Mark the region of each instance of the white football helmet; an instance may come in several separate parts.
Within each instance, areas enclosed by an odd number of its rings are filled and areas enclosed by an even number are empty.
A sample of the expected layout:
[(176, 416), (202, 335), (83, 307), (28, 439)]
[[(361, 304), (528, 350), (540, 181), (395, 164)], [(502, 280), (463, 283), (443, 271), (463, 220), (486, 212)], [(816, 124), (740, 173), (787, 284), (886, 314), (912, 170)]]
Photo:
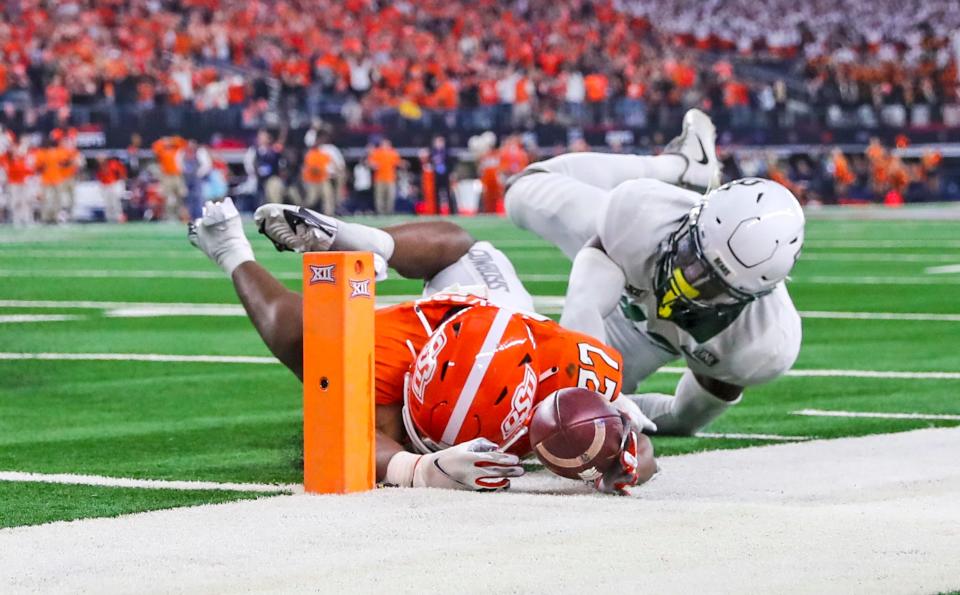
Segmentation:
[(770, 292), (790, 274), (803, 245), (805, 217), (798, 201), (787, 188), (771, 180), (756, 178), (745, 178), (728, 183), (707, 194), (664, 245), (658, 265), (657, 291), (660, 317), (671, 318), (725, 306), (740, 306)]

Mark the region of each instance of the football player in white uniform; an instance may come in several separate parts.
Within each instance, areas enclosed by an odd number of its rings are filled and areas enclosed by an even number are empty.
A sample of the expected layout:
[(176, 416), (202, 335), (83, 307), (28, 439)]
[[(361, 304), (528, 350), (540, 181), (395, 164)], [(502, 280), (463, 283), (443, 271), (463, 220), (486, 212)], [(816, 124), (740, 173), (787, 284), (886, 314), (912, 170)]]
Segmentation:
[(684, 119), (683, 134), (668, 145), (662, 155), (651, 157), (583, 153), (563, 155), (528, 167), (508, 188), (505, 209), (514, 223), (556, 244), (573, 262), (561, 324), (604, 340), (624, 354), (624, 392), (633, 392), (638, 383), (669, 362), (683, 358), (688, 366), (673, 395), (644, 394), (631, 397), (662, 434), (692, 435), (740, 400), (744, 388), (773, 380), (793, 366), (801, 344), (801, 322), (784, 283), (802, 249), (805, 217), (793, 193), (773, 181), (757, 178), (741, 179), (719, 187), (719, 168), (715, 150), (715, 127), (700, 110), (689, 110)]

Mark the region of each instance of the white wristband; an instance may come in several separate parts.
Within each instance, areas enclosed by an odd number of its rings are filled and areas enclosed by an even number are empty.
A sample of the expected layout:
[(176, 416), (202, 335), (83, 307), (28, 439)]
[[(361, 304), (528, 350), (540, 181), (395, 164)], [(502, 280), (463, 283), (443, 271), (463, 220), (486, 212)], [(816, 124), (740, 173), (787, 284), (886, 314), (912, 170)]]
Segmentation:
[(421, 456), (406, 451), (402, 451), (395, 454), (389, 461), (384, 481), (385, 484), (401, 487), (412, 487), (413, 483), (414, 473)]

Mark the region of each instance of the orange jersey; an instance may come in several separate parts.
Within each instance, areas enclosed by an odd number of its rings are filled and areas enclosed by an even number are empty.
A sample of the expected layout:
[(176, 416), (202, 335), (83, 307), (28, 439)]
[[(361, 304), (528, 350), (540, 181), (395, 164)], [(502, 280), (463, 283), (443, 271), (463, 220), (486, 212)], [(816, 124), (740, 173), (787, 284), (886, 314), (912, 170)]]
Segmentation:
[(34, 155), (35, 167), (41, 177), (41, 183), (47, 186), (51, 186), (59, 184), (65, 180), (67, 175), (62, 166), (67, 159), (65, 150), (60, 147), (51, 147), (37, 150)]
[(321, 183), (326, 181), (329, 177), (329, 166), (332, 161), (331, 157), (325, 152), (318, 148), (314, 148), (307, 152), (304, 158), (302, 173), (303, 181), (307, 183)]
[(105, 185), (109, 185), (127, 178), (127, 171), (124, 165), (117, 159), (113, 158), (106, 161), (98, 170), (96, 175), (99, 182)]
[(370, 152), (369, 160), (374, 169), (374, 181), (379, 182), (396, 182), (396, 171), (401, 162), (399, 154), (393, 148), (380, 148), (378, 147)]
[(161, 171), (164, 175), (180, 175), (180, 166), (177, 160), (179, 152), (186, 146), (186, 142), (182, 139), (178, 137), (166, 137), (158, 140), (153, 143), (152, 148), (154, 152)]
[[(402, 403), (404, 378), (410, 366), (434, 330), (456, 313), (471, 306), (489, 304), (484, 298), (468, 295), (438, 294), (430, 297), (377, 310), (376, 317), (375, 360), (375, 388), (377, 404), (386, 405)], [(622, 384), (622, 357), (616, 350), (588, 336), (565, 329), (552, 320), (533, 314), (522, 314), (536, 343), (539, 366), (539, 382), (534, 404), (538, 403), (551, 393), (562, 388), (583, 387), (603, 394), (612, 400), (619, 395)]]
[(13, 154), (7, 154), (5, 155), (0, 155), (0, 166), (5, 170), (6, 174), (7, 182), (12, 185), (17, 185), (24, 184), (26, 180), (31, 174), (29, 166), (26, 159), (21, 156)]
[(61, 150), (63, 151), (61, 167), (64, 175), (64, 179), (70, 179), (75, 177), (78, 171), (81, 154), (75, 147), (65, 147)]

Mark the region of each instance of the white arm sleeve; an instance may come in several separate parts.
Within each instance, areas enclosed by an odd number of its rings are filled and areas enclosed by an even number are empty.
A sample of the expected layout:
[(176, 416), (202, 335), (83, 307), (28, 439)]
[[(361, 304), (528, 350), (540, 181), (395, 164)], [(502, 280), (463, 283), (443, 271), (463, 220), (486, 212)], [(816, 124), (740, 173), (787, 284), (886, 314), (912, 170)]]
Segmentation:
[(606, 342), (603, 320), (616, 307), (626, 281), (623, 271), (602, 250), (592, 247), (585, 247), (576, 254), (571, 272), (565, 302), (560, 324), (566, 328), (589, 335)]

